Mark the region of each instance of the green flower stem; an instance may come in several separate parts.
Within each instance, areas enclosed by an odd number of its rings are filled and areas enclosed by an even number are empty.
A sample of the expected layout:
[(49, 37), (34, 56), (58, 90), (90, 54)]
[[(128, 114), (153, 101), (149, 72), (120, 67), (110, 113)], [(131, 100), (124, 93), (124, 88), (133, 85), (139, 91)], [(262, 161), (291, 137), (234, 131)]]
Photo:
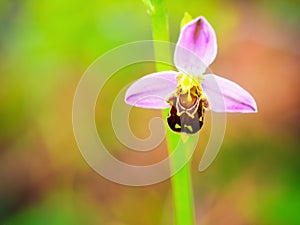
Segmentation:
[[(175, 219), (175, 225), (194, 225), (194, 212), (193, 193), (191, 180), (190, 167), (190, 162), (184, 157), (188, 157), (188, 152), (187, 155), (183, 155), (182, 160), (186, 160), (187, 162), (176, 174), (171, 177), (172, 191), (173, 203), (173, 207)], [(184, 142), (180, 136), (174, 133), (169, 129), (167, 129), (167, 136), (166, 136), (169, 152), (170, 155), (174, 150), (190, 152), (194, 147), (196, 136), (185, 136), (186, 140)], [(174, 161), (170, 162), (171, 171), (176, 170), (178, 162)], [(165, 119), (169, 115), (169, 109), (165, 109), (167, 110), (163, 110), (163, 115)]]
[(174, 207), (175, 215), (175, 224), (178, 225), (190, 225), (194, 224), (193, 205), (192, 193), (191, 184), (190, 167), (190, 163), (187, 163), (177, 174), (173, 176), (172, 180), (173, 194)]
[[(151, 17), (152, 27), (152, 37), (154, 41), (162, 41), (169, 42), (169, 31), (167, 11), (165, 5), (164, 0), (143, 0), (143, 1), (147, 8), (147, 10)], [(164, 61), (171, 62), (170, 57), (170, 48), (165, 44), (163, 44), (159, 42), (154, 42), (154, 48), (156, 61)], [(169, 65), (157, 62), (156, 63), (156, 70), (159, 71), (169, 70), (173, 68)]]
[[(194, 223), (193, 197), (192, 190), (190, 170), (190, 163), (188, 162), (184, 167), (173, 176), (171, 177), (172, 191), (173, 202), (174, 206), (175, 222), (176, 225), (193, 225)], [(152, 22), (152, 26), (153, 40), (158, 41), (169, 41), (169, 37), (168, 20), (166, 8), (163, 0), (143, 0), (148, 10), (151, 17)], [(166, 137), (168, 145), (169, 153), (170, 154), (177, 148), (182, 151), (193, 148), (193, 144), (194, 137), (185, 137), (191, 140), (187, 142), (182, 141), (180, 136), (167, 129), (167, 137)], [(158, 62), (161, 58), (164, 61), (168, 60), (170, 63), (170, 49), (166, 49), (166, 45), (162, 45), (158, 43), (154, 43), (155, 57)], [(157, 71), (169, 70), (171, 66), (157, 62), (156, 67)], [(171, 161), (170, 164), (171, 171), (174, 171), (176, 162)], [(169, 110), (164, 110), (163, 113), (164, 118), (166, 118), (168, 114)], [(179, 147), (177, 145), (179, 139)]]

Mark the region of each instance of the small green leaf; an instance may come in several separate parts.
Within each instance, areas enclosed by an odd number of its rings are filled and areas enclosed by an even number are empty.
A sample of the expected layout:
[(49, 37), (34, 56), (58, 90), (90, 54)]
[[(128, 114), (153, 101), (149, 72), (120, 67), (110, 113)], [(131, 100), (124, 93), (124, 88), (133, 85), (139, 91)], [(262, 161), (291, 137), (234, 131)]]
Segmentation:
[(180, 27), (182, 30), (182, 27), (194, 19), (192, 17), (188, 12), (185, 12), (183, 19), (181, 21)]

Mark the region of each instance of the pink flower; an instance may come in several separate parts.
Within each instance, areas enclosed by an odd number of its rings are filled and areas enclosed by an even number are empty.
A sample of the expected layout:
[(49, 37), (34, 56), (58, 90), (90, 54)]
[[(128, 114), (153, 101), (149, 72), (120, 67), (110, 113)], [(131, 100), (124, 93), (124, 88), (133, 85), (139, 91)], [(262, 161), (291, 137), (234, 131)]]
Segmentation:
[(175, 49), (174, 58), (174, 64), (180, 72), (172, 71), (166, 71), (153, 73), (145, 76), (135, 82), (128, 88), (125, 98), (126, 103), (137, 107), (157, 109), (162, 109), (170, 107), (170, 112), (167, 119), (169, 126), (173, 131), (191, 134), (198, 132), (202, 126), (205, 111), (210, 110), (217, 112), (235, 112), (248, 113), (257, 112), (257, 108), (255, 100), (247, 91), (237, 84), (229, 80), (213, 74), (203, 74), (216, 57), (217, 51), (217, 44), (215, 32), (212, 27), (204, 17), (198, 17), (185, 25), (182, 29)]

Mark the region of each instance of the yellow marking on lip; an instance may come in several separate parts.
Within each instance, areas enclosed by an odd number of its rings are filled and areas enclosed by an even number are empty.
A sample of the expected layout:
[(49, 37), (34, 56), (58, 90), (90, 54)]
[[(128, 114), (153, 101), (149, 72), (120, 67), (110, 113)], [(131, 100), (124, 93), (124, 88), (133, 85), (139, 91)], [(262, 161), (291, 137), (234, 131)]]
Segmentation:
[(192, 133), (193, 131), (193, 129), (191, 125), (185, 125), (186, 129), (187, 127)]

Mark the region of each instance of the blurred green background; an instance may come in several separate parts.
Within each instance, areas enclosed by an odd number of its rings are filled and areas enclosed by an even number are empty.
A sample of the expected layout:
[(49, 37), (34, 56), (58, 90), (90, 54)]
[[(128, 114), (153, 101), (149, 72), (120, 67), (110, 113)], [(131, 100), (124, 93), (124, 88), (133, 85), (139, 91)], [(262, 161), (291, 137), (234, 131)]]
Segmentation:
[[(83, 73), (96, 58), (113, 48), (132, 41), (151, 39), (151, 21), (142, 2), (137, 0), (123, 1), (90, 1), (0, 0), (0, 199), (0, 224), (10, 225), (21, 224), (27, 225), (44, 224), (54, 225), (65, 224), (143, 225), (172, 224), (172, 211), (169, 181), (146, 187), (127, 187), (113, 183), (96, 174), (85, 162), (76, 145), (72, 130), (72, 103), (76, 87)], [(300, 51), (300, 2), (295, 0), (282, 1), (260, 0), (249, 1), (227, 0), (200, 1), (167, 0), (166, 4), (169, 16), (171, 41), (176, 42), (179, 31), (179, 23), (186, 10), (193, 16), (204, 15), (216, 30), (219, 47), (218, 55), (211, 68), (214, 72), (237, 82), (251, 92), (257, 101), (259, 113), (248, 115), (236, 114), (228, 116), (226, 136), (220, 153), (209, 169), (202, 173), (197, 170), (203, 148), (201, 140), (207, 138), (209, 123), (204, 127), (192, 164), (197, 224), (206, 225), (283, 225), (300, 225), (300, 148), (299, 137), (300, 123), (299, 119)], [(118, 90), (144, 74), (154, 71), (154, 64), (126, 70), (123, 75), (111, 80), (96, 109), (97, 126), (108, 148), (121, 159), (138, 164), (149, 163), (163, 159), (166, 152), (163, 145), (150, 153), (129, 153), (120, 143), (113, 141), (115, 137), (109, 120), (111, 103)], [(135, 109), (136, 123), (132, 123), (133, 131), (143, 139), (149, 135), (148, 122), (151, 117), (161, 115), (158, 111)]]

